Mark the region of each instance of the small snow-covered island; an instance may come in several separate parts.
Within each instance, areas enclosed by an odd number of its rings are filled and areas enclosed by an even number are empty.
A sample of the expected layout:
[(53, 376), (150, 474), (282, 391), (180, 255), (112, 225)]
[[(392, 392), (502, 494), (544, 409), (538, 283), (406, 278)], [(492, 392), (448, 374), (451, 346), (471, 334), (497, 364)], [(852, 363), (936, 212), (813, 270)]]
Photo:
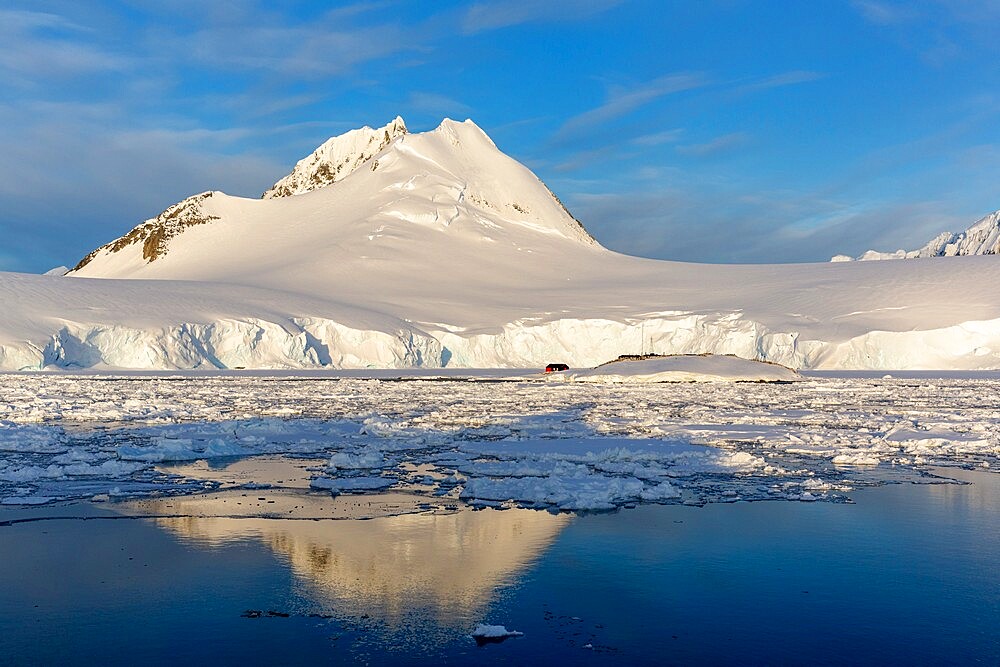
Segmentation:
[(566, 373), (562, 376), (570, 381), (606, 383), (714, 382), (790, 382), (804, 379), (801, 375), (789, 368), (777, 364), (743, 359), (733, 355), (721, 355), (703, 354), (699, 355), (648, 355), (626, 356), (591, 369)]
[[(380, 128), (364, 127), (327, 140), (256, 200), (207, 191), (187, 198), (86, 255), (65, 276), (0, 273), (0, 370), (218, 369), (531, 368), (562, 360), (575, 369), (591, 368), (623, 354), (718, 354), (779, 364), (796, 369), (1000, 369), (1000, 265), (994, 256), (964, 256), (938, 260), (772, 265), (706, 265), (631, 257), (604, 249), (532, 172), (503, 153), (474, 122), (445, 120), (432, 131), (412, 134), (398, 117)], [(996, 253), (996, 247), (980, 241), (978, 253)]]

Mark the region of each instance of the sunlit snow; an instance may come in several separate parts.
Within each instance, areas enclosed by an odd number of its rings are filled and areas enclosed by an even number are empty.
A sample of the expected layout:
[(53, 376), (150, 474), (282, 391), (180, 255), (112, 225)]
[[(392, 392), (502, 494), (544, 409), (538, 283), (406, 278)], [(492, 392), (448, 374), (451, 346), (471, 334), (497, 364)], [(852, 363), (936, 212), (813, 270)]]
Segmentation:
[(261, 200), (208, 192), (188, 198), (97, 250), (66, 277), (0, 273), (0, 370), (90, 369), (517, 368), (564, 362), (576, 369), (596, 366), (625, 354), (734, 354), (802, 369), (992, 369), (1000, 367), (1000, 261), (991, 256), (888, 262), (860, 262), (784, 265), (701, 265), (630, 257), (602, 248), (530, 170), (504, 154), (475, 123), (446, 120), (433, 131), (407, 135), (398, 119), (384, 128), (358, 130), (327, 141)]

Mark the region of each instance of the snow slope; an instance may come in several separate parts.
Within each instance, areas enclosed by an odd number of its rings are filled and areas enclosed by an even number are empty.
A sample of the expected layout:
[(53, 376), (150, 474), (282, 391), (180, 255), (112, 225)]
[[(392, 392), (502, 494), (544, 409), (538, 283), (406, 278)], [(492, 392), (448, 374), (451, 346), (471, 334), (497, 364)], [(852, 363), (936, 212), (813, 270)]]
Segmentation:
[[(962, 233), (942, 232), (919, 250), (907, 251), (901, 249), (891, 253), (869, 250), (855, 259), (863, 261), (894, 259), (905, 259), (978, 255), (1000, 255), (1000, 211), (996, 211), (979, 220)], [(836, 262), (851, 261), (855, 258), (844, 255), (837, 255), (830, 260)]]
[[(378, 130), (359, 130), (328, 142), (279, 183), (288, 195), (249, 200), (212, 191), (189, 198), (90, 254), (66, 277), (0, 274), (0, 368), (91, 367), (145, 368), (466, 367), (536, 367), (554, 361), (587, 368), (624, 353), (733, 354), (799, 368), (1000, 368), (1000, 258), (964, 257), (947, 262), (876, 262), (806, 265), (701, 265), (636, 258), (604, 250), (533, 173), (501, 152), (475, 123), (446, 120), (434, 131), (409, 135), (400, 120)], [(347, 164), (330, 184), (322, 186), (308, 175), (334, 170), (331, 164)]]

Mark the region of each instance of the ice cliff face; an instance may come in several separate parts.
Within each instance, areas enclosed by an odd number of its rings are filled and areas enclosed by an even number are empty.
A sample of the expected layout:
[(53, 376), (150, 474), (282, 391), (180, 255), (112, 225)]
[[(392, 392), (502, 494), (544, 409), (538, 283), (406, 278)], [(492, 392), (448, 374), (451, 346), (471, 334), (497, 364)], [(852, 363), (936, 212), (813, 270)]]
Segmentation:
[[(966, 230), (960, 233), (944, 232), (940, 234), (918, 250), (906, 251), (901, 249), (894, 252), (881, 252), (870, 249), (855, 259), (859, 261), (866, 261), (892, 259), (903, 259), (981, 255), (1000, 255), (1000, 211), (996, 211), (979, 220)], [(852, 261), (856, 258), (844, 255), (836, 255), (831, 261)]]
[(263, 199), (297, 195), (329, 185), (343, 179), (388, 146), (391, 142), (408, 132), (402, 117), (397, 116), (393, 121), (381, 128), (373, 129), (367, 126), (327, 140), (310, 155), (298, 162), (291, 173), (278, 181), (262, 195)]

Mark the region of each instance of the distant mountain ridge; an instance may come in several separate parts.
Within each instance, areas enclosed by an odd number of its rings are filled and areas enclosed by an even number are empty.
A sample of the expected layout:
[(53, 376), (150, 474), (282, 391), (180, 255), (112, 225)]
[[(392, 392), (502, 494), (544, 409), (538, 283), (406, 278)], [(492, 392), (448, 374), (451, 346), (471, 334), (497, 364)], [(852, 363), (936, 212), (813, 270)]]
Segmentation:
[(996, 211), (980, 219), (966, 230), (960, 233), (944, 232), (934, 238), (918, 250), (906, 251), (901, 249), (894, 252), (882, 252), (870, 250), (855, 258), (845, 255), (837, 255), (832, 258), (832, 262), (853, 261), (862, 261), (979, 255), (1000, 255), (1000, 211)]

